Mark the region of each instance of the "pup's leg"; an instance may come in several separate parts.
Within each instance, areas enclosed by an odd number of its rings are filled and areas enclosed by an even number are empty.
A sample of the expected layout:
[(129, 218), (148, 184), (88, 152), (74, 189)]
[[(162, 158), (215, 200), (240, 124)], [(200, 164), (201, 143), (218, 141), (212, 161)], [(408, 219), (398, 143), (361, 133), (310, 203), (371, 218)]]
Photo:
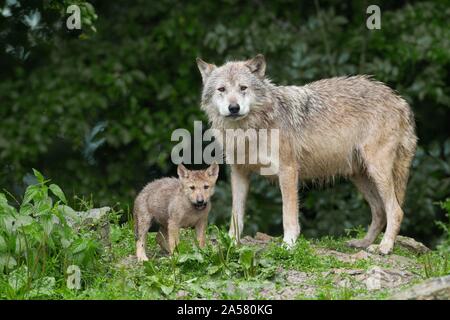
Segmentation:
[(298, 170), (294, 167), (280, 166), (279, 178), (279, 182), (282, 195), (283, 207), (283, 223), (284, 235), (283, 242), (290, 246), (294, 244), (300, 233), (300, 227), (298, 217), (299, 210), (298, 203)]
[(168, 232), (167, 227), (161, 226), (160, 229), (157, 234), (156, 237), (157, 242), (164, 251), (169, 252), (170, 252), (168, 242)]
[(151, 225), (152, 219), (152, 215), (142, 212), (135, 212), (135, 226), (136, 248), (136, 256), (139, 261), (147, 261), (148, 259), (145, 251), (148, 231)]
[(386, 224), (386, 215), (384, 209), (383, 203), (379, 195), (375, 185), (369, 178), (366, 174), (361, 174), (350, 178), (357, 188), (363, 195), (365, 199), (368, 203), (370, 207), (372, 216), (372, 221), (370, 225), (367, 233), (363, 239), (355, 239), (348, 242), (347, 244), (352, 247), (359, 248), (365, 248), (372, 244), (385, 226)]
[(207, 220), (207, 216), (205, 219), (201, 219), (195, 226), (196, 230), (197, 241), (198, 241), (200, 247), (202, 248), (205, 246), (206, 234)]
[(231, 165), (231, 176), (232, 198), (232, 214), (229, 233), (230, 237), (239, 242), (243, 229), (244, 223), (244, 217), (246, 201), (249, 187), (249, 180), (248, 173), (243, 170), (241, 166), (235, 165)]
[(169, 220), (168, 227), (168, 231), (167, 235), (168, 237), (169, 253), (172, 254), (178, 244), (179, 240), (179, 228), (178, 224), (174, 222)]

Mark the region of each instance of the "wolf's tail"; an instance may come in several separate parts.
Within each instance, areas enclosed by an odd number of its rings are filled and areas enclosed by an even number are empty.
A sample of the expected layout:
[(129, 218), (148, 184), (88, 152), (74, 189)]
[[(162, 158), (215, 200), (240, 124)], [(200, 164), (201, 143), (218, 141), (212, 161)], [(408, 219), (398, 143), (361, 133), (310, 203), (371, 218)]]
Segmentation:
[(411, 163), (415, 153), (416, 149), (417, 142), (417, 138), (413, 132), (409, 132), (405, 137), (402, 142), (399, 146), (397, 150), (396, 159), (394, 163), (393, 172), (394, 186), (397, 199), (400, 206), (402, 206), (404, 201)]

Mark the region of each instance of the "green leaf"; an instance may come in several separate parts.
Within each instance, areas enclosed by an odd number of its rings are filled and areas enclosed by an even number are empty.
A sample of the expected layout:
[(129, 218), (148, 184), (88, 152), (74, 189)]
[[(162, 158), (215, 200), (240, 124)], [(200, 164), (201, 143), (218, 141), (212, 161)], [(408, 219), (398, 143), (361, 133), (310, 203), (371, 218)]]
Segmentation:
[(164, 285), (161, 285), (161, 290), (166, 296), (173, 292), (174, 288), (173, 286), (169, 287)]
[(0, 236), (0, 253), (7, 251), (7, 244), (3, 236), (1, 234)]
[(253, 266), (254, 256), (254, 251), (250, 249), (246, 248), (245, 248), (240, 252), (240, 256), (239, 260), (242, 265), (246, 268), (249, 268)]
[(63, 203), (67, 204), (67, 201), (65, 196), (62, 190), (59, 186), (55, 184), (51, 184), (49, 187), (53, 194), (59, 198)]
[(37, 170), (33, 168), (33, 170), (32, 168), (34, 174), (37, 179), (38, 182), (40, 183), (44, 183), (45, 181), (45, 179), (43, 175)]
[(219, 271), (221, 270), (221, 266), (215, 265), (217, 266), (212, 266), (207, 269), (208, 274), (211, 275), (215, 274)]
[(20, 290), (22, 288), (27, 284), (28, 277), (27, 272), (27, 268), (26, 266), (22, 266), (12, 272), (11, 272), (8, 278), (8, 282), (11, 288), (16, 292)]
[(28, 186), (25, 192), (25, 193), (22, 205), (26, 204), (37, 198), (37, 194), (38, 195), (40, 190), (39, 185), (31, 185), (29, 186)]
[(1, 271), (5, 269), (10, 270), (14, 268), (17, 264), (17, 263), (14, 257), (11, 255), (7, 253), (0, 253), (0, 271)]
[(48, 216), (42, 216), (40, 220), (40, 222), (43, 228), (44, 232), (47, 236), (49, 236), (53, 229), (55, 223), (51, 215), (46, 215)]
[(32, 287), (34, 288), (29, 292), (26, 294), (27, 298), (30, 298), (42, 296), (48, 296), (53, 294), (56, 281), (54, 277), (43, 277), (33, 282)]
[(34, 221), (35, 220), (31, 217), (27, 215), (19, 215), (16, 217), (15, 224), (15, 229), (18, 229), (16, 228), (21, 227), (29, 225), (33, 223)]

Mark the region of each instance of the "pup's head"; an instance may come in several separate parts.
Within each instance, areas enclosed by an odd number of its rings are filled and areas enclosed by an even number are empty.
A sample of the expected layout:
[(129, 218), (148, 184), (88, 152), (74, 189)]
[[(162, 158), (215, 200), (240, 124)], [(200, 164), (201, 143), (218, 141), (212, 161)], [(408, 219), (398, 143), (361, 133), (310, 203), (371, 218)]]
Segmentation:
[(210, 199), (214, 192), (214, 188), (218, 177), (219, 167), (217, 163), (214, 163), (205, 170), (188, 170), (181, 164), (178, 165), (177, 172), (183, 188), (183, 191), (189, 200), (196, 209), (201, 210), (205, 209)]
[(264, 80), (266, 65), (265, 59), (263, 55), (259, 54), (255, 57), (246, 61), (229, 62), (219, 67), (205, 62), (197, 57), (197, 64), (202, 76), (203, 84), (202, 107), (216, 116), (222, 117), (231, 121), (240, 120), (246, 117), (252, 110), (261, 106), (264, 95)]

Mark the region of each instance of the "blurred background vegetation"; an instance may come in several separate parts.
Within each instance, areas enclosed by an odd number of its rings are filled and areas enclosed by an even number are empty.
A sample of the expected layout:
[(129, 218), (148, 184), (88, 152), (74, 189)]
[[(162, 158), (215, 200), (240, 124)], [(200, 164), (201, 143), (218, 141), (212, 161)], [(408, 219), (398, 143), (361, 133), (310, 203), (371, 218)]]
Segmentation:
[[(450, 196), (450, 101), (449, 78), (450, 56), (449, 1), (361, 1), (357, 0), (273, 1), (168, 1), (121, 0), (111, 1), (39, 1), (1, 0), (0, 5), (0, 186), (18, 196), (34, 179), (30, 169), (36, 168), (63, 188), (66, 194), (91, 199), (95, 206), (116, 205), (123, 210), (125, 220), (137, 192), (147, 181), (166, 175), (175, 175), (175, 167), (170, 160), (170, 150), (177, 143), (170, 141), (171, 132), (177, 128), (193, 129), (193, 120), (208, 121), (199, 108), (201, 81), (195, 62), (197, 56), (219, 64), (229, 59), (244, 59), (263, 52), (268, 62), (268, 74), (278, 84), (301, 84), (327, 77), (360, 73), (373, 75), (397, 90), (411, 104), (416, 116), (419, 147), (413, 165), (405, 206), (405, 217), (401, 233), (417, 238), (434, 247), (443, 235), (434, 221), (446, 219), (439, 203)], [(332, 188), (318, 189), (306, 183), (301, 192), (301, 216), (303, 232), (306, 236), (341, 235), (349, 228), (359, 225), (366, 226), (370, 220), (369, 208), (353, 186), (345, 181), (337, 181)], [(281, 233), (281, 200), (279, 190), (263, 179), (254, 176), (247, 212), (247, 232), (261, 231), (277, 235)], [(231, 202), (228, 169), (223, 165), (211, 218), (213, 223), (228, 224)], [(65, 8), (74, 3), (81, 7), (82, 30), (67, 30), (65, 23), (68, 16)], [(381, 30), (368, 30), (366, 9), (369, 4), (378, 4), (381, 9)]]

